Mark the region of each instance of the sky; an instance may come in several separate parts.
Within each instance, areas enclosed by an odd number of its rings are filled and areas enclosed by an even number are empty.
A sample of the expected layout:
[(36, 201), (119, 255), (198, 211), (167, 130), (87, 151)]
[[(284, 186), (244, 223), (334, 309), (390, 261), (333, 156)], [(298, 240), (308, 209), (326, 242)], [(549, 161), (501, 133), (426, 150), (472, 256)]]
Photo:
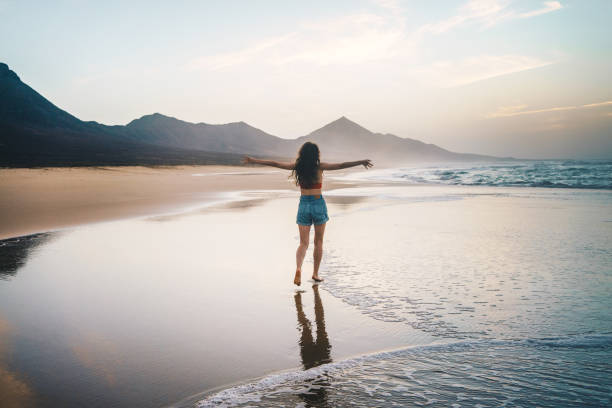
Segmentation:
[(106, 124), (126, 124), (138, 117), (157, 112), (191, 122), (220, 123), (243, 121), (283, 139), (301, 137), (343, 115), (372, 131), (417, 139), (455, 151), (529, 158), (612, 158), (612, 2), (607, 0), (561, 0), (557, 1), (465, 0), (414, 1), (406, 0), (262, 1), (54, 1), (0, 0), (0, 58), (26, 83), (61, 108), (84, 120), (93, 120)]

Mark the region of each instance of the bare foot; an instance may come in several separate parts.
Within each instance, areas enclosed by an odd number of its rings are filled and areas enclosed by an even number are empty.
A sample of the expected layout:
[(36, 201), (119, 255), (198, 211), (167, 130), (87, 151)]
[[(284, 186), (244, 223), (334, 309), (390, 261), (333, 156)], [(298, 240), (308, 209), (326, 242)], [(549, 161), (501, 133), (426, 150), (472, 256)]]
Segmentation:
[(313, 275), (312, 278), (315, 282), (322, 282), (323, 280), (323, 278), (321, 278), (317, 275)]
[(296, 285), (300, 286), (301, 284), (301, 270), (297, 269), (295, 274), (294, 283)]

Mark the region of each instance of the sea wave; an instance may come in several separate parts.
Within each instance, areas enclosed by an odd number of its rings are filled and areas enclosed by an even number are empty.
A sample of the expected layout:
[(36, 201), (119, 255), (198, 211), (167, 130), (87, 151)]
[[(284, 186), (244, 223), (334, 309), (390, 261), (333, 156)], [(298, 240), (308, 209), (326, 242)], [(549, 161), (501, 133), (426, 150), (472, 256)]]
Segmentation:
[(612, 189), (612, 162), (602, 161), (587, 162), (583, 161), (531, 161), (527, 162), (450, 164), (422, 167), (406, 167), (357, 173), (342, 177), (345, 179), (396, 182), (407, 184), (433, 184), (520, 187), (564, 188), (587, 189)]
[[(519, 354), (525, 359), (536, 359), (546, 358), (546, 352), (552, 351), (555, 359), (550, 363), (558, 363), (562, 357), (555, 351), (559, 349), (593, 352), (598, 351), (609, 354), (612, 347), (612, 333), (547, 338), (532, 338), (508, 340), (474, 340), (449, 342), (409, 347), (363, 355), (336, 362), (325, 364), (306, 370), (296, 370), (269, 375), (258, 380), (232, 387), (210, 395), (196, 404), (197, 407), (231, 407), (254, 403), (272, 406), (282, 406), (288, 396), (305, 395), (316, 395), (316, 391), (329, 386), (334, 381), (343, 382), (342, 377), (353, 375), (351, 369), (361, 373), (357, 377), (351, 379), (352, 387), (356, 381), (362, 390), (365, 389), (369, 397), (374, 397), (378, 393), (384, 396), (387, 391), (401, 389), (402, 378), (406, 373), (387, 373), (387, 376), (396, 377), (386, 383), (378, 383), (373, 387), (377, 392), (372, 393), (372, 387), (368, 388), (369, 377), (374, 373), (373, 368), (392, 364), (402, 366), (407, 360), (416, 361), (417, 357), (433, 365), (438, 377), (443, 376), (446, 371), (451, 372), (457, 367), (457, 361), (463, 361), (463, 366), (459, 369), (478, 371), (469, 362), (473, 364), (482, 356), (500, 355), (507, 358), (504, 364), (512, 364), (515, 360), (513, 356)], [(479, 372), (471, 372), (470, 379), (478, 378)], [(368, 405), (379, 406), (375, 399), (369, 401)], [(513, 382), (519, 384), (525, 379), (515, 378)], [(465, 359), (466, 353), (473, 353), (471, 359)], [(439, 354), (451, 355), (451, 358), (442, 358)], [(452, 357), (456, 354), (462, 355), (458, 360)], [(435, 359), (429, 358), (432, 353), (437, 354)], [(358, 401), (352, 401), (352, 405), (360, 405)], [(465, 386), (453, 384), (459, 389)], [(487, 365), (495, 368), (493, 363)], [(345, 396), (351, 398), (350, 394)]]

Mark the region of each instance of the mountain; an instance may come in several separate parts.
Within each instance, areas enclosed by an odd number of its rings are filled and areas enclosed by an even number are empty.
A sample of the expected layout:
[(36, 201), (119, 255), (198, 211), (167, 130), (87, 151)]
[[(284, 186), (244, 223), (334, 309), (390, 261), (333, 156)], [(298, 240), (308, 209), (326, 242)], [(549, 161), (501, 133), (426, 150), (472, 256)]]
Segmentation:
[(126, 127), (126, 134), (131, 140), (157, 144), (158, 145), (216, 152), (237, 153), (245, 153), (263, 155), (281, 156), (293, 150), (293, 142), (271, 135), (244, 122), (240, 122), (217, 125), (202, 123), (194, 124), (156, 113), (151, 115), (144, 116), (129, 123)]
[(395, 165), (421, 161), (491, 160), (499, 159), (488, 156), (454, 153), (432, 144), (388, 134), (374, 133), (343, 117), (305, 136), (290, 140), (277, 137), (242, 122), (215, 125), (203, 123), (191, 123), (157, 113), (136, 119), (125, 126), (108, 126), (94, 122), (82, 121), (56, 106), (20, 80), (17, 74), (10, 70), (6, 64), (0, 63), (0, 167), (99, 165), (113, 165), (238, 164), (243, 154), (291, 160), (304, 142), (310, 140), (320, 145), (323, 160), (352, 160), (370, 158), (378, 164)]
[(416, 162), (451, 161), (470, 161), (499, 160), (499, 158), (490, 156), (457, 153), (448, 151), (433, 144), (427, 144), (418, 140), (407, 138), (403, 138), (390, 134), (374, 133), (361, 126), (345, 117), (342, 117), (313, 132), (296, 140), (298, 146), (307, 140), (317, 143), (321, 149), (322, 160), (350, 160), (350, 158), (369, 158), (383, 164), (394, 165)]
[(190, 164), (239, 164), (241, 156), (237, 154), (217, 153), (181, 148), (160, 147), (155, 144), (135, 141), (126, 136), (125, 126), (107, 126), (92, 122), (84, 122), (57, 107), (23, 82), (6, 64), (0, 63), (0, 167), (61, 166), (88, 165), (125, 165), (134, 164), (157, 165)]

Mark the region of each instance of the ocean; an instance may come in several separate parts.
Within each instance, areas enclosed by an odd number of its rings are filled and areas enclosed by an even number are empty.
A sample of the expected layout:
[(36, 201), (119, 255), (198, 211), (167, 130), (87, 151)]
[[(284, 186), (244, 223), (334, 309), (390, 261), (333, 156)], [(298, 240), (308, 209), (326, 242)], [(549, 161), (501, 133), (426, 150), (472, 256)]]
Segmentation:
[(534, 187), (563, 188), (590, 189), (612, 189), (612, 162), (606, 161), (551, 160), (543, 161), (537, 161), (520, 161), (485, 163), (439, 164), (428, 166), (420, 166), (378, 170), (348, 176), (344, 179), (395, 182), (406, 184), (432, 184), (513, 187), (517, 186)]

